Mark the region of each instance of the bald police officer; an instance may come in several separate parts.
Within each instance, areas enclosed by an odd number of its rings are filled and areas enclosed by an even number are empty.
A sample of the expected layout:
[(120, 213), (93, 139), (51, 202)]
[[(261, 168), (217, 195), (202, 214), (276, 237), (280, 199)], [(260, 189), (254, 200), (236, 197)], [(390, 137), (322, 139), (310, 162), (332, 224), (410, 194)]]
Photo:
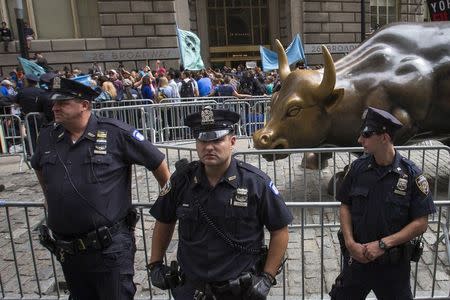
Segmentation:
[[(151, 209), (151, 214), (157, 219), (153, 234), (150, 265), (152, 284), (162, 289), (172, 288), (176, 300), (209, 299), (266, 299), (279, 268), (288, 243), (288, 231), (287, 226), (292, 220), (292, 216), (275, 186), (268, 176), (253, 166), (232, 158), (232, 150), (235, 145), (234, 126), (239, 120), (239, 114), (225, 110), (216, 110), (206, 107), (201, 112), (186, 116), (185, 124), (191, 128), (196, 139), (196, 149), (200, 159), (177, 169)], [(177, 220), (179, 220), (178, 232), (179, 236), (177, 257), (180, 268), (181, 276), (173, 280), (174, 268), (164, 265), (162, 261), (171, 238)], [(267, 259), (261, 259), (264, 254), (264, 226), (270, 231), (270, 240)]]
[(135, 246), (133, 230), (137, 220), (136, 211), (131, 208), (131, 164), (140, 164), (152, 171), (161, 187), (167, 182), (170, 176), (164, 155), (131, 126), (117, 120), (97, 117), (91, 111), (91, 102), (98, 94), (89, 87), (68, 79), (56, 77), (53, 81), (51, 98), (54, 102), (53, 110), (56, 124), (47, 126), (41, 131), (37, 148), (31, 162), (44, 192), (48, 211), (47, 226), (41, 227), (40, 239), (42, 244), (55, 254), (62, 267), (72, 299), (80, 300), (93, 299), (133, 299), (136, 290), (133, 282)]
[(362, 129), (358, 140), (367, 154), (354, 161), (345, 176), (336, 198), (341, 202), (340, 212), (341, 228), (344, 240), (344, 271), (338, 276), (330, 294), (333, 299), (364, 299), (372, 289), (378, 299), (412, 299), (410, 284), (410, 260), (417, 260), (420, 255), (419, 243), (412, 241), (427, 230), (428, 216), (436, 211), (426, 178), (415, 164), (402, 156), (394, 149), (393, 140), (395, 132), (403, 126), (392, 114), (379, 109), (370, 107), (365, 111)]

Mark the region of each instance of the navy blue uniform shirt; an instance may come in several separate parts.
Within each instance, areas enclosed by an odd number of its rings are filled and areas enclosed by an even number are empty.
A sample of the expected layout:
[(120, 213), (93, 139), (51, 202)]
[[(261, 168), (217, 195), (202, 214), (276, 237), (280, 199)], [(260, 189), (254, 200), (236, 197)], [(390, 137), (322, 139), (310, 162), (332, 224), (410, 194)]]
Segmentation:
[(243, 272), (252, 270), (260, 255), (244, 254), (229, 246), (206, 222), (200, 214), (198, 207), (193, 202), (194, 196), (205, 209), (208, 215), (220, 229), (233, 239), (248, 248), (260, 249), (264, 242), (264, 226), (270, 231), (281, 229), (292, 221), (292, 216), (275, 186), (267, 175), (253, 166), (233, 158), (229, 167), (224, 176), (215, 187), (211, 187), (204, 172), (204, 166), (199, 162), (192, 162), (187, 166), (175, 172), (170, 181), (171, 186), (163, 189), (158, 199), (151, 209), (151, 214), (159, 221), (165, 223), (172, 223), (179, 219), (178, 261), (182, 270), (191, 281), (212, 282), (223, 281), (236, 278)]
[[(48, 208), (48, 226), (57, 234), (68, 237), (72, 237), (89, 232), (103, 225), (109, 226), (125, 217), (131, 205), (131, 164), (143, 165), (150, 170), (154, 170), (159, 167), (165, 156), (136, 130), (127, 124), (114, 119), (98, 118), (92, 114), (89, 120), (86, 130), (76, 143), (72, 143), (69, 133), (60, 125), (45, 127), (40, 134), (37, 148), (32, 158), (32, 165), (34, 169), (42, 171), (43, 178), (45, 183)], [(96, 210), (100, 211), (103, 217)]]
[(380, 239), (397, 232), (415, 219), (432, 213), (436, 211), (427, 182), (420, 169), (411, 161), (403, 157), (396, 151), (393, 163), (388, 166), (377, 166), (373, 155), (364, 155), (353, 162), (344, 179), (336, 198), (341, 202), (350, 206), (354, 240), (359, 243), (365, 243)]

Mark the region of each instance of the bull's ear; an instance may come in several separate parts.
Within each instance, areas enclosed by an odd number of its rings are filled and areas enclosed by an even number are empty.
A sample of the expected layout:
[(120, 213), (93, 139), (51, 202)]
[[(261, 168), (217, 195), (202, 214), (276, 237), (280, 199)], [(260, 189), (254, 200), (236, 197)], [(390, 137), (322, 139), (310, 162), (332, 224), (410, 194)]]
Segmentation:
[(334, 106), (338, 104), (343, 97), (344, 95), (344, 89), (342, 88), (338, 88), (340, 89), (334, 89), (330, 96), (324, 101), (324, 106), (327, 111), (333, 110)]

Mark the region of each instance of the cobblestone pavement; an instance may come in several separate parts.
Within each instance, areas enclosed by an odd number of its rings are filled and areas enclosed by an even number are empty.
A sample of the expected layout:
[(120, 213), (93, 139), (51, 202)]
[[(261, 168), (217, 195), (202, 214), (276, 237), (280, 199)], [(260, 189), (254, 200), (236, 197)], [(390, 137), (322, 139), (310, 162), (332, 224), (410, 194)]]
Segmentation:
[[(285, 288), (288, 299), (299, 299), (303, 294), (306, 299), (329, 298), (327, 294), (340, 270), (340, 258), (339, 245), (336, 233), (338, 228), (336, 208), (292, 208), (295, 216), (294, 225), (290, 230), (290, 236), (285, 273), (278, 277), (279, 284), (272, 289), (271, 299), (280, 299)], [(41, 292), (44, 296), (57, 296), (57, 281), (63, 295), (64, 281), (59, 264), (52, 260), (48, 252), (39, 245), (35, 228), (43, 220), (44, 212), (43, 207), (9, 208), (0, 207), (0, 297), (13, 297), (22, 294), (37, 297)], [(333, 197), (327, 194), (327, 185), (334, 172), (342, 171), (343, 167), (355, 157), (342, 153), (329, 160), (329, 167), (321, 171), (307, 170), (301, 167), (302, 154), (295, 154), (285, 159), (269, 163), (254, 155), (245, 156), (245, 160), (259, 167), (273, 178), (278, 188), (287, 201), (333, 201)], [(431, 289), (435, 289), (434, 295), (448, 295), (450, 288), (449, 277), (450, 269), (445, 247), (442, 242), (436, 244), (438, 227), (437, 222), (431, 222), (429, 229), (424, 235), (425, 251), (419, 263), (412, 265), (412, 285), (419, 296), (431, 296)], [(6, 188), (0, 195), (0, 201), (42, 202), (43, 196), (33, 171), (24, 167), (24, 172), (19, 172), (18, 157), (10, 158), (0, 157), (0, 184), (4, 184)], [(423, 168), (431, 181), (431, 187), (436, 199), (443, 200), (450, 198), (448, 187), (450, 175), (450, 158), (447, 151), (411, 151), (410, 158)], [(138, 290), (136, 298), (149, 299), (149, 283), (145, 266), (148, 258), (144, 250), (150, 248), (151, 233), (154, 225), (153, 219), (148, 215), (148, 209), (144, 208), (136, 233), (138, 251), (136, 255), (136, 271), (135, 280)], [(139, 203), (147, 206), (157, 198), (156, 182), (150, 173), (140, 166), (134, 169), (133, 198)], [(195, 151), (184, 151), (167, 150), (172, 171), (173, 163), (180, 157), (186, 157), (190, 160), (196, 158)], [(169, 246), (167, 259), (172, 260), (176, 258), (177, 234)], [(152, 292), (157, 298), (167, 298), (167, 294), (154, 288)], [(248, 143), (240, 140), (238, 150), (247, 150)], [(443, 221), (447, 215), (447, 210), (442, 210), (441, 217)], [(297, 224), (303, 224), (303, 235), (301, 227)], [(191, 144), (185, 147), (193, 149)], [(443, 229), (439, 228), (439, 237)], [(326, 226), (320, 227), (322, 221)]]

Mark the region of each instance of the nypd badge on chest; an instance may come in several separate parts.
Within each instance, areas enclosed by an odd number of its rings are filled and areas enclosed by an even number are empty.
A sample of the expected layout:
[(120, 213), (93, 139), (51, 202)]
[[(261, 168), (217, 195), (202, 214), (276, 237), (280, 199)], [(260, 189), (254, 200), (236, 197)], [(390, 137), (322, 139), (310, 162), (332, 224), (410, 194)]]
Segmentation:
[(395, 188), (394, 193), (401, 195), (406, 195), (407, 186), (408, 184), (408, 180), (405, 178), (399, 178), (397, 182), (396, 189)]
[(231, 199), (231, 205), (234, 206), (243, 207), (247, 207), (248, 205), (248, 190), (245, 188), (238, 188), (236, 191), (236, 193), (233, 199)]

